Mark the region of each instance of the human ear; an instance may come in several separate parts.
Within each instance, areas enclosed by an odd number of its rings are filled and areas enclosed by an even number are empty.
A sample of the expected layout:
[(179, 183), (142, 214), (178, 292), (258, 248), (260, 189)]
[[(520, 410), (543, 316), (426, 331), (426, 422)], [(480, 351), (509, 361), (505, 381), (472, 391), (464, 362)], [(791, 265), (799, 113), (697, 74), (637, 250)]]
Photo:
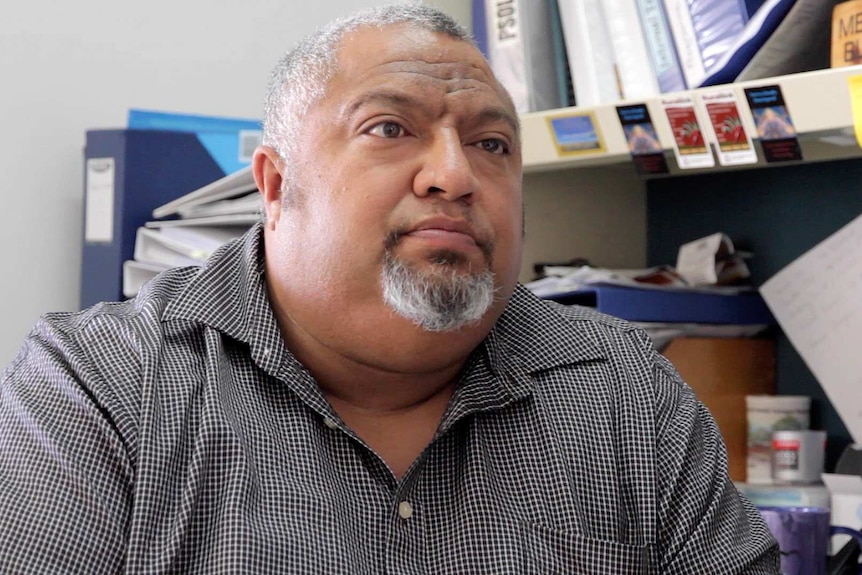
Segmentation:
[(281, 161), (277, 152), (271, 146), (261, 145), (255, 150), (252, 161), (252, 169), (255, 182), (262, 197), (263, 208), (265, 216), (265, 226), (274, 227), (277, 223), (281, 213), (282, 199), (282, 175), (279, 169)]

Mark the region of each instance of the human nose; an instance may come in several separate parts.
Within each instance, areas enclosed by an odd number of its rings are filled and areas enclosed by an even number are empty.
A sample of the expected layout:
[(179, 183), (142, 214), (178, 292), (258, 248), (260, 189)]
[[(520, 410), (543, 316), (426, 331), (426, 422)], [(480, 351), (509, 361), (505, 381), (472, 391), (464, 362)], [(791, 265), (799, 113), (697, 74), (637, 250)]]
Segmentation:
[(472, 198), (478, 186), (478, 182), (469, 159), (466, 154), (458, 134), (453, 132), (445, 132), (435, 138), (425, 150), (421, 168), (414, 180), (414, 193), (421, 198), (431, 195), (437, 195), (449, 201)]

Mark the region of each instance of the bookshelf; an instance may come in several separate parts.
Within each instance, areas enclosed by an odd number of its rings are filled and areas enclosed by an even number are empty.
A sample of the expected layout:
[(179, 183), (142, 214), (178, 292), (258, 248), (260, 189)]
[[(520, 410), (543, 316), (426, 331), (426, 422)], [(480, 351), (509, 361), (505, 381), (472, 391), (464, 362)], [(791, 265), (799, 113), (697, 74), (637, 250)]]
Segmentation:
[[(680, 170), (671, 151), (672, 137), (659, 97), (646, 101), (669, 165), (670, 175), (643, 177), (635, 172), (615, 109), (619, 103), (584, 109), (554, 110), (523, 115), (526, 242), (521, 280), (531, 279), (534, 261), (564, 261), (581, 256), (602, 267), (640, 267), (675, 262), (677, 245), (720, 230), (729, 234), (738, 248), (753, 251), (752, 274), (756, 286), (862, 212), (862, 149), (856, 144), (849, 78), (862, 74), (862, 66), (815, 71), (730, 85), (743, 103), (743, 88), (779, 84), (798, 134), (803, 161), (766, 164), (758, 147), (759, 163), (742, 166)], [(779, 394), (800, 394), (813, 396), (812, 426), (826, 430), (830, 437), (826, 470), (830, 470), (851, 437), (820, 386), (783, 334), (776, 334), (776, 389)], [(546, 118), (572, 111), (593, 113), (604, 140), (605, 152), (565, 157), (558, 156)], [(743, 120), (749, 133), (754, 133), (753, 120), (743, 104)], [(690, 95), (716, 88), (688, 91)]]

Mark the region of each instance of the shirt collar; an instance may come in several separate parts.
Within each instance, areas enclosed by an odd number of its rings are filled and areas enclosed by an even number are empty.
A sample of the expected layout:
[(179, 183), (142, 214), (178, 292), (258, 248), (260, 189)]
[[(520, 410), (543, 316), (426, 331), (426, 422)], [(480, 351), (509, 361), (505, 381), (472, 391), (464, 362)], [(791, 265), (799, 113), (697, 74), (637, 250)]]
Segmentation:
[[(274, 375), (282, 377), (302, 367), (285, 346), (269, 302), (265, 281), (262, 223), (257, 223), (241, 238), (222, 247), (208, 262), (165, 311), (163, 320), (184, 319), (203, 323), (249, 345), (252, 357), (260, 367)], [(540, 299), (518, 284), (504, 312), (491, 332), (483, 341), (488, 368), (514, 399), (531, 394), (531, 383), (528, 374), (568, 364), (601, 359), (605, 357), (587, 330), (578, 328), (579, 321), (552, 309), (553, 304)]]
[(263, 224), (258, 222), (240, 238), (223, 246), (208, 260), (199, 273), (167, 307), (163, 316), (163, 321), (188, 320), (205, 324), (234, 339), (249, 345), (254, 358), (263, 368), (279, 366), (286, 349), (270, 305), (265, 283), (265, 270), (263, 252)]
[(593, 330), (585, 329), (586, 323), (552, 308), (557, 305), (539, 298), (521, 285), (517, 285), (506, 309), (487, 338), (486, 345), (492, 366), (518, 364), (525, 373), (531, 373), (569, 364), (604, 359), (605, 355), (595, 342)]

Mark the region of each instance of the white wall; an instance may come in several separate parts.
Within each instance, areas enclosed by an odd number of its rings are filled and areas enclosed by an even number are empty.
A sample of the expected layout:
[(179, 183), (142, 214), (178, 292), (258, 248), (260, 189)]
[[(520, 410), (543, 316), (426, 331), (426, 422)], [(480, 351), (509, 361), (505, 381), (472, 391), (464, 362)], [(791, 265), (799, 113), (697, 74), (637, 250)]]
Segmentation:
[[(0, 369), (10, 362), (33, 323), (46, 311), (77, 309), (82, 228), (83, 149), (86, 129), (124, 127), (129, 108), (259, 119), (269, 71), (283, 52), (313, 28), (352, 9), (384, 3), (380, 0), (150, 0), (146, 2), (118, 2), (114, 0), (46, 0), (9, 3), (0, 19), (0, 196)], [(428, 0), (469, 26), (469, 0)]]

